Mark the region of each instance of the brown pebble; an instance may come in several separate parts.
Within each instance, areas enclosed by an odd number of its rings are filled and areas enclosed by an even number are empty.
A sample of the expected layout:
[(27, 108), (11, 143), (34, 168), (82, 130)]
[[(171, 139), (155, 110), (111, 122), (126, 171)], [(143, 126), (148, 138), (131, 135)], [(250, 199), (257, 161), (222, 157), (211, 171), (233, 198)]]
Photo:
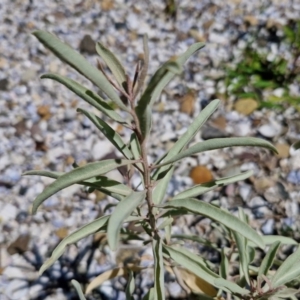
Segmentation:
[(200, 165), (193, 168), (190, 173), (190, 177), (192, 178), (194, 183), (197, 184), (205, 183), (213, 180), (214, 179), (212, 174), (210, 170), (204, 166), (203, 166)]

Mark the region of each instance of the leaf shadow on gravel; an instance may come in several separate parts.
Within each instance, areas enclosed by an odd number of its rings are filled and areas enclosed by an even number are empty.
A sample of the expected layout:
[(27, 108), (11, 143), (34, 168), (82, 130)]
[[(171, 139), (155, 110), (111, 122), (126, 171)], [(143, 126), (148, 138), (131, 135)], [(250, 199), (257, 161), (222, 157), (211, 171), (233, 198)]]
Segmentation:
[[(29, 288), (40, 284), (43, 288), (34, 295), (30, 300), (42, 300), (51, 295), (55, 295), (57, 290), (61, 290), (68, 300), (78, 300), (78, 296), (74, 288), (71, 283), (71, 279), (75, 279), (83, 285), (87, 285), (91, 280), (91, 279), (100, 274), (90, 271), (91, 264), (94, 258), (95, 251), (98, 249), (101, 241), (97, 240), (79, 250), (74, 259), (70, 259), (67, 255), (64, 255), (58, 260), (59, 264), (56, 264), (45, 271), (42, 276), (33, 279), (27, 278), (12, 278), (15, 279), (24, 280), (24, 286), (18, 289)], [(16, 267), (25, 271), (32, 271), (34, 270), (38, 272), (44, 261), (44, 257), (40, 253), (38, 246), (34, 244), (31, 250), (34, 256), (32, 259), (26, 252), (20, 252), (20, 254), (33, 268), (15, 265), (12, 267)], [(99, 291), (95, 290), (87, 298), (87, 300), (111, 300), (108, 297)], [(81, 265), (83, 258), (87, 256), (85, 270), (83, 271)]]

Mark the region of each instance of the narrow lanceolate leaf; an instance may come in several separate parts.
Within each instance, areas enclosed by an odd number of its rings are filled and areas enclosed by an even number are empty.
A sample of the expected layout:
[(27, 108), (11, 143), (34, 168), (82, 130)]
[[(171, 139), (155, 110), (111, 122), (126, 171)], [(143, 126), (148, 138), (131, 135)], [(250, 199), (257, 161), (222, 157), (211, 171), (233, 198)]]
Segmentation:
[(154, 288), (151, 288), (146, 294), (143, 298), (143, 300), (155, 300), (154, 295)]
[[(200, 113), (190, 125), (187, 130), (177, 141), (170, 150), (166, 153), (164, 157), (159, 159), (159, 161), (163, 161), (162, 160), (166, 161), (170, 159), (182, 151), (194, 137), (196, 134), (211, 115), (212, 115), (219, 105), (220, 101), (218, 100), (214, 100), (209, 103)], [(155, 171), (154, 178), (155, 179), (157, 179), (161, 173), (166, 171), (165, 170), (169, 167), (163, 167)]]
[[(149, 89), (147, 93), (147, 89), (142, 97), (146, 97), (148, 103), (152, 106), (168, 83), (172, 80), (174, 76), (178, 74), (178, 68), (173, 69), (169, 69), (168, 72), (164, 73), (162, 77), (156, 76), (159, 71), (160, 75), (167, 67), (172, 61), (167, 61), (156, 73), (151, 80), (149, 86), (152, 82), (154, 84), (151, 88), (151, 94), (149, 94)], [(204, 47), (204, 43), (195, 43), (186, 50), (182, 55), (178, 56), (176, 60), (173, 61), (176, 62), (179, 66), (179, 73), (180, 71), (186, 61), (197, 51)], [(160, 80), (155, 80), (159, 77), (160, 77)]]
[(79, 167), (61, 176), (51, 184), (45, 188), (45, 189), (34, 201), (32, 210), (35, 214), (38, 208), (45, 200), (59, 191), (74, 184), (79, 183), (83, 181), (106, 173), (123, 165), (131, 164), (133, 161), (117, 159), (111, 159), (87, 164), (85, 166)]
[(158, 229), (163, 229), (167, 226), (172, 224), (174, 220), (172, 217), (167, 217), (163, 219), (165, 220), (158, 226)]
[(163, 245), (163, 249), (164, 253), (165, 253), (177, 263), (193, 273), (202, 279), (213, 285), (216, 278), (219, 278), (219, 276), (208, 268), (203, 260), (200, 256), (196, 255), (185, 249), (180, 247), (170, 246)]
[(64, 76), (59, 75), (55, 74), (45, 74), (40, 77), (43, 79), (51, 79), (56, 81), (64, 85), (70, 90), (80, 97), (85, 101), (94, 107), (113, 120), (125, 126), (130, 126), (130, 124), (125, 121), (119, 114), (114, 111), (114, 109), (97, 94), (75, 81)]
[(222, 278), (226, 279), (229, 274), (229, 263), (228, 258), (227, 256), (224, 248), (222, 248), (221, 251), (221, 257), (220, 270), (220, 274)]
[(167, 208), (181, 208), (194, 213), (197, 214), (206, 216), (224, 225), (230, 229), (239, 233), (243, 236), (252, 241), (258, 246), (263, 249), (264, 243), (262, 237), (254, 230), (247, 224), (243, 222), (231, 214), (217, 207), (203, 201), (191, 198), (187, 199), (177, 199), (167, 203), (162, 207)]
[(56, 55), (60, 59), (68, 64), (92, 82), (110, 98), (114, 102), (121, 108), (127, 111), (128, 110), (112, 86), (102, 73), (102, 72), (92, 65), (79, 53), (73, 49), (68, 45), (64, 43), (54, 35), (48, 32), (44, 31), (35, 31), (33, 33), (42, 44)]
[[(78, 184), (96, 189), (97, 189), (110, 196), (115, 197), (119, 200), (123, 200), (124, 196), (128, 196), (132, 191), (132, 189), (126, 185), (123, 184), (119, 182), (109, 178), (105, 176), (97, 176), (97, 178), (93, 178), (80, 182), (78, 182)], [(56, 179), (65, 174), (67, 173), (59, 172), (44, 171), (36, 170), (31, 170), (33, 171), (28, 171), (23, 174), (24, 175), (35, 175), (47, 177)]]
[(173, 237), (171, 238), (175, 238), (181, 240), (185, 239), (197, 242), (206, 246), (211, 247), (218, 251), (221, 251), (218, 248), (217, 244), (213, 243), (208, 240), (205, 239), (200, 236), (196, 235), (180, 234), (175, 234), (171, 236)]
[(105, 176), (98, 176), (95, 178), (89, 179), (83, 182), (87, 182), (91, 184), (97, 189), (104, 192), (105, 194), (110, 195), (114, 197), (117, 195), (124, 196), (128, 196), (132, 191), (132, 189), (128, 186), (121, 183)]
[(258, 273), (258, 277), (260, 277), (263, 275), (265, 275), (266, 276), (269, 270), (273, 264), (277, 252), (279, 248), (281, 243), (278, 241), (279, 242), (274, 242), (270, 247), (268, 251), (260, 265)]
[(66, 173), (60, 172), (55, 172), (44, 170), (30, 170), (32, 171), (27, 171), (22, 174), (24, 176), (36, 176), (34, 175), (41, 176), (56, 179)]
[(248, 178), (254, 173), (250, 170), (237, 175), (232, 176), (215, 180), (210, 182), (193, 186), (193, 187), (181, 192), (171, 199), (174, 199), (172, 200), (194, 197), (201, 195), (218, 187), (226, 185), (232, 183), (247, 179)]
[(300, 247), (298, 247), (298, 249), (284, 261), (275, 274), (273, 278), (271, 278), (271, 283), (273, 288), (275, 288), (285, 284), (290, 281), (300, 276), (300, 270), (299, 266), (300, 262)]
[(108, 49), (102, 44), (99, 41), (96, 45), (96, 50), (98, 54), (99, 54), (106, 64), (113, 74), (116, 80), (120, 86), (124, 88), (124, 83), (125, 85), (127, 81), (126, 77), (126, 73), (122, 65), (116, 56)]
[(126, 296), (126, 300), (134, 300), (134, 297), (132, 296), (134, 292), (135, 288), (135, 281), (134, 276), (132, 271), (130, 269), (129, 273), (129, 277), (127, 283), (128, 281), (127, 286), (125, 292)]
[[(135, 133), (132, 133), (130, 139), (130, 149), (132, 153), (135, 160), (140, 160), (141, 158), (141, 151), (139, 142), (137, 137)], [(143, 170), (143, 165), (144, 164), (140, 163), (135, 164), (138, 166), (140, 170)]]
[(165, 292), (164, 283), (164, 267), (163, 263), (162, 246), (162, 242), (160, 238), (158, 239), (160, 240), (153, 240), (152, 245), (154, 257), (154, 299), (157, 300), (163, 300), (165, 299), (165, 295), (164, 290)]
[(241, 276), (242, 278), (242, 274), (249, 285), (250, 284), (250, 280), (248, 268), (249, 262), (249, 258), (247, 248), (247, 242), (246, 238), (235, 231), (233, 231), (233, 235), (236, 242), (237, 247), (239, 255), (240, 266)]
[(235, 283), (233, 282), (231, 282), (222, 278), (219, 278), (214, 281), (215, 286), (219, 287), (219, 288), (228, 290), (235, 294), (244, 295), (250, 294), (248, 293), (251, 292), (247, 290), (242, 288)]
[(112, 279), (116, 277), (123, 276), (126, 274), (126, 270), (125, 267), (121, 267), (113, 269), (104, 272), (92, 280), (87, 287), (86, 290), (85, 294), (89, 294), (92, 290), (99, 286), (104, 282), (108, 280)]
[[(298, 245), (298, 243), (294, 240), (291, 238), (282, 236), (272, 235), (264, 235), (266, 236), (262, 236), (263, 242), (264, 240), (265, 245), (270, 245), (276, 242), (281, 242), (281, 244), (288, 245)], [(249, 244), (250, 246), (254, 246), (250, 240)]]
[(147, 34), (144, 34), (143, 41), (143, 45), (144, 55), (142, 68), (140, 74), (138, 74), (138, 79), (137, 77), (138, 83), (137, 81), (137, 86), (134, 92), (135, 97), (134, 98), (138, 95), (139, 92), (143, 90), (143, 87), (147, 76), (149, 64), (149, 51), (148, 38)]
[(270, 143), (263, 139), (250, 137), (240, 137), (236, 138), (217, 138), (204, 141), (200, 142), (176, 155), (170, 159), (167, 160), (163, 163), (154, 167), (159, 167), (173, 163), (186, 157), (188, 157), (197, 153), (229, 147), (240, 146), (250, 146), (261, 147), (266, 148), (273, 151), (273, 152), (277, 153), (276, 148)]
[(144, 200), (146, 194), (146, 190), (141, 192), (132, 192), (130, 195), (120, 202), (118, 204), (112, 214), (109, 221), (108, 226), (107, 232), (108, 238), (108, 243), (110, 247), (113, 251), (117, 249), (120, 234), (120, 230), (125, 219), (129, 217), (133, 210)]
[(71, 279), (71, 282), (74, 287), (75, 288), (80, 300), (86, 300), (86, 298), (84, 296), (83, 292), (82, 292), (80, 284), (78, 283), (79, 282), (73, 279), (72, 281)]
[(203, 43), (196, 43), (192, 45), (184, 52), (184, 53), (179, 56), (178, 57), (176, 60), (179, 64), (183, 65), (191, 56), (205, 46), (205, 44)]
[(168, 225), (165, 227), (165, 237), (167, 244), (170, 244), (171, 240), (172, 227), (172, 223)]
[(180, 74), (181, 70), (180, 65), (173, 61), (169, 61), (163, 65), (160, 69), (158, 69), (150, 81), (149, 84), (137, 105), (135, 109), (140, 123), (140, 127), (143, 138), (144, 138), (149, 134), (151, 126), (151, 115), (153, 103), (153, 99), (158, 97), (160, 93), (156, 95), (158, 85), (168, 73), (169, 72), (176, 74)]
[(51, 257), (42, 265), (39, 271), (40, 275), (54, 263), (64, 252), (67, 246), (74, 243), (98, 231), (99, 231), (105, 227), (109, 218), (109, 216), (103, 216), (83, 226), (63, 239), (56, 247), (52, 253)]
[(174, 171), (174, 167), (171, 167), (170, 169), (162, 179), (158, 181), (158, 182), (153, 192), (153, 201), (155, 205), (158, 205), (162, 203), (166, 194), (166, 193), (168, 186), (169, 183), (172, 177)]
[[(298, 288), (298, 290), (293, 288), (282, 287), (282, 289), (281, 289), (275, 293), (274, 294), (274, 299), (292, 299), (290, 300), (296, 299), (294, 300), (300, 299), (296, 297), (296, 293), (297, 294), (300, 292)], [(271, 299), (273, 300), (273, 296)]]
[(123, 141), (119, 134), (115, 131), (105, 122), (92, 113), (89, 112), (80, 108), (76, 110), (82, 113), (89, 119), (93, 122), (93, 123), (119, 151), (128, 159), (133, 159), (133, 155), (131, 151), (128, 148), (128, 147)]

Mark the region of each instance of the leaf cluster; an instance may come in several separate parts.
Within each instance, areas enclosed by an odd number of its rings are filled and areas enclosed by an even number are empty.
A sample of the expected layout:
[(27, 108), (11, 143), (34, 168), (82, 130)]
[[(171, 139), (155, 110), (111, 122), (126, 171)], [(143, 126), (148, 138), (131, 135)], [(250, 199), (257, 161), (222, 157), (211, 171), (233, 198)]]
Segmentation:
[[(84, 57), (49, 32), (39, 31), (33, 33), (42, 44), (58, 57), (92, 82), (106, 95), (106, 99), (101, 98), (97, 93), (66, 77), (55, 74), (45, 74), (42, 78), (52, 79), (62, 84), (98, 110), (99, 116), (79, 108), (78, 112), (84, 114), (95, 126), (114, 146), (122, 158), (118, 159), (106, 159), (90, 163), (80, 167), (75, 164), (73, 170), (63, 173), (44, 171), (29, 171), (24, 175), (36, 175), (49, 177), (55, 180), (33, 201), (33, 214), (44, 201), (54, 194), (74, 184), (82, 185), (91, 191), (98, 190), (115, 199), (115, 203), (110, 214), (106, 214), (73, 232), (59, 243), (48, 260), (40, 267), (40, 275), (49, 268), (64, 252), (69, 245), (97, 232), (105, 235), (109, 248), (114, 251), (118, 249), (120, 240), (128, 238), (138, 240), (151, 247), (153, 252), (153, 265), (148, 268), (153, 268), (154, 280), (153, 286), (143, 299), (165, 299), (164, 273), (168, 272), (174, 275), (187, 292), (200, 293), (204, 299), (212, 299), (228, 293), (239, 299), (262, 299), (267, 295), (280, 293), (283, 285), (300, 274), (293, 265), (300, 259), (298, 250), (284, 263), (280, 266), (274, 276), (269, 277), (269, 271), (280, 243), (273, 243), (261, 267), (257, 272), (257, 280), (252, 280), (251, 265), (255, 248), (265, 249), (267, 242), (260, 234), (250, 227), (243, 212), (237, 217), (217, 206), (203, 201), (199, 201), (196, 197), (215, 188), (247, 178), (253, 175), (250, 171), (198, 185), (179, 193), (167, 202), (165, 195), (177, 162), (192, 155), (211, 150), (237, 146), (245, 146), (260, 147), (277, 152), (273, 145), (263, 139), (251, 138), (218, 138), (197, 143), (190, 147), (189, 144), (205, 122), (212, 115), (219, 105), (219, 100), (211, 101), (192, 122), (185, 132), (168, 151), (153, 164), (148, 162), (148, 151), (152, 122), (152, 109), (153, 105), (172, 78), (182, 72), (183, 65), (189, 57), (205, 45), (199, 43), (192, 45), (181, 55), (164, 63), (150, 79), (148, 85), (144, 88), (149, 62), (149, 54), (147, 36), (144, 37), (144, 59), (136, 64), (134, 79), (130, 78), (116, 56), (101, 43), (97, 43), (97, 52), (110, 70), (115, 79), (108, 76), (100, 62), (97, 68), (86, 61)], [(192, 239), (203, 244), (202, 237), (188, 237), (172, 235), (172, 226), (175, 216), (188, 214), (197, 215), (209, 219), (226, 233), (234, 243), (230, 253), (225, 249), (215, 249), (222, 254), (220, 273), (210, 261), (177, 244), (182, 239)], [(144, 271), (145, 267), (124, 263), (124, 266), (112, 269), (94, 278), (87, 287), (85, 293), (87, 294), (106, 280), (119, 276), (128, 277), (127, 299), (133, 299), (135, 285), (134, 274)], [(131, 139), (127, 142), (106, 122), (101, 118), (101, 114), (131, 130)], [(228, 267), (234, 254), (239, 255), (240, 281), (232, 280)], [(105, 173), (121, 167), (125, 169), (124, 182), (118, 182), (107, 177)], [(141, 181), (139, 189), (131, 184), (132, 174), (139, 174)], [(142, 234), (125, 226), (130, 221), (144, 230)], [(86, 299), (78, 283), (73, 281), (74, 286), (78, 291), (80, 299)], [(127, 113), (127, 117), (121, 117), (120, 111)], [(119, 109), (112, 108), (110, 102), (114, 103)]]

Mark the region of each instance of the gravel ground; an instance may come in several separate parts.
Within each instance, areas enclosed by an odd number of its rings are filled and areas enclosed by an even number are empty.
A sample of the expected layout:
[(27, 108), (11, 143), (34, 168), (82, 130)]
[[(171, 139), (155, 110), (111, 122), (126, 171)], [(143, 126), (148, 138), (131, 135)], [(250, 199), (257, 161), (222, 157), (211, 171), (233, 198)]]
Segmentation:
[[(67, 233), (97, 217), (111, 199), (102, 200), (102, 195), (95, 193), (87, 194), (77, 186), (69, 188), (48, 199), (33, 217), (30, 212), (33, 200), (51, 180), (38, 177), (20, 177), (23, 172), (34, 169), (61, 171), (69, 171), (74, 160), (79, 164), (94, 161), (112, 153), (113, 148), (93, 127), (89, 120), (76, 113), (76, 107), (88, 108), (87, 104), (58, 84), (50, 80), (40, 80), (39, 76), (48, 72), (66, 75), (91, 87), (90, 83), (57, 59), (29, 33), (37, 29), (48, 30), (80, 51), (91, 63), (96, 64), (97, 56), (93, 47), (93, 41), (100, 41), (116, 53), (130, 74), (134, 74), (135, 64), (142, 52), (142, 35), (148, 33), (151, 62), (148, 75), (152, 75), (158, 66), (172, 56), (182, 53), (192, 43), (202, 41), (206, 43), (206, 47), (190, 59), (182, 76), (176, 79), (170, 84), (154, 107), (152, 140), (154, 145), (149, 151), (153, 160), (173, 145), (175, 140), (184, 132), (190, 122), (209, 101), (216, 98), (222, 84), (215, 80), (224, 74), (223, 61), (237, 61), (247, 40), (247, 32), (274, 22), (277, 31), (290, 20), (297, 19), (300, 14), (300, 1), (244, 1), (240, 0), (220, 1), (181, 1), (176, 17), (167, 16), (164, 2), (155, 0), (149, 4), (145, 1), (104, 0), (100, 1), (46, 1), (2, 0), (0, 4), (0, 119), (0, 243), (1, 247), (0, 278), (0, 299), (67, 299), (67, 291), (59, 288), (54, 295), (46, 297), (43, 293), (46, 285), (60, 277), (62, 263), (56, 265), (52, 273), (39, 280), (35, 267)], [(217, 192), (210, 192), (203, 199), (207, 201), (218, 199), (223, 206), (235, 212), (238, 206), (244, 206), (254, 227), (266, 234), (280, 233), (284, 227), (294, 230), (294, 238), (299, 240), (300, 164), (300, 152), (289, 150), (289, 146), (300, 137), (300, 115), (292, 106), (281, 112), (266, 109), (257, 110), (246, 116), (233, 109), (234, 98), (222, 101), (221, 107), (201, 133), (196, 136), (195, 142), (218, 136), (255, 136), (265, 138), (282, 148), (280, 155), (275, 157), (268, 152), (255, 149), (226, 149), (222, 151), (214, 151), (187, 159), (177, 167), (169, 188), (169, 196), (194, 183), (189, 171), (199, 165), (206, 167), (213, 179), (251, 169), (255, 175), (245, 182), (229, 186)], [(118, 262), (121, 254), (127, 256), (140, 250), (140, 245), (131, 245), (116, 254), (110, 252), (106, 246), (94, 251), (95, 262), (90, 266), (89, 276), (102, 272)], [(108, 299), (124, 299), (124, 292), (116, 293), (110, 282), (101, 289), (102, 294), (113, 295)], [(192, 232), (191, 220), (185, 219), (174, 228), (174, 232)], [(284, 48), (279, 48), (271, 41), (266, 42), (275, 56), (281, 53), (289, 55)], [(176, 298), (180, 293), (180, 287), (173, 282), (168, 285), (169, 293)], [(147, 274), (140, 280), (141, 292), (148, 284), (152, 274)], [(131, 133), (112, 123), (126, 141)], [(73, 260), (77, 253), (77, 247), (70, 247), (67, 257)], [(299, 86), (295, 85), (290, 86), (296, 95), (300, 95)], [(90, 240), (79, 243), (81, 250), (90, 244)], [(75, 274), (66, 272), (64, 279), (69, 280)], [(121, 280), (115, 283), (117, 287), (125, 285)], [(85, 271), (86, 263), (84, 259), (80, 268)], [(191, 98), (184, 97), (187, 92)]]

